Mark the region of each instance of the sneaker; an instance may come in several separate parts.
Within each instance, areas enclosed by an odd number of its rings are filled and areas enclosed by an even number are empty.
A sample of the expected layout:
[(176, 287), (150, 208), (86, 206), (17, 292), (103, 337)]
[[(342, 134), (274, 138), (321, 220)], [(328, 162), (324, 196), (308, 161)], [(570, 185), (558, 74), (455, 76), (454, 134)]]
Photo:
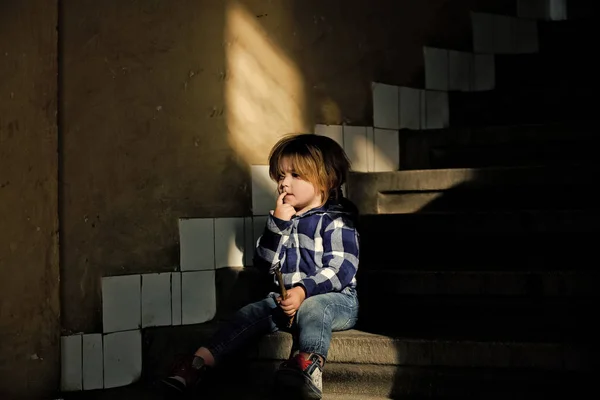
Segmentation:
[(283, 393), (288, 392), (295, 392), (301, 394), (302, 399), (318, 400), (322, 398), (322, 369), (318, 355), (313, 353), (306, 358), (303, 354), (299, 354), (282, 363), (276, 374), (276, 382), (277, 390)]
[(171, 393), (176, 394), (182, 394), (191, 389), (195, 388), (202, 379), (203, 376), (208, 368), (201, 357), (196, 357), (192, 355), (185, 355), (178, 358), (174, 364), (171, 371), (170, 376), (161, 380), (161, 385)]

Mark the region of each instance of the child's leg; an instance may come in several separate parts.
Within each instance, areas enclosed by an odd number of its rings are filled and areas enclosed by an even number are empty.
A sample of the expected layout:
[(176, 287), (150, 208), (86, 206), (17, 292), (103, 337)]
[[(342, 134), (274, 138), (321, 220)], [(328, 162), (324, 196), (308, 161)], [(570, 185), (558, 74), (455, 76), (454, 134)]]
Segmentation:
[(234, 352), (248, 341), (260, 335), (274, 332), (278, 330), (276, 322), (276, 313), (280, 310), (273, 297), (269, 297), (254, 303), (249, 304), (243, 307), (236, 312), (231, 320), (226, 323), (216, 332), (205, 346), (198, 349), (196, 355), (204, 358), (203, 355), (210, 354), (211, 360), (205, 360), (206, 365), (213, 365), (221, 360), (225, 356)]
[(314, 353), (326, 360), (333, 331), (340, 331), (350, 329), (356, 324), (358, 317), (358, 301), (354, 290), (347, 289), (341, 293), (329, 293), (310, 297), (303, 302), (296, 315), (298, 327), (299, 352), (309, 354)]
[(354, 290), (347, 289), (341, 293), (331, 293), (310, 297), (303, 302), (296, 315), (298, 328), (298, 345), (299, 355), (283, 363), (278, 373), (278, 383), (284, 386), (283, 390), (284, 394), (287, 388), (291, 387), (296, 391), (302, 391), (304, 398), (321, 399), (322, 395), (322, 368), (327, 357), (333, 330), (337, 331), (351, 329), (357, 321), (358, 315), (358, 302)]
[(194, 356), (188, 356), (183, 360), (175, 365), (170, 375), (162, 381), (168, 387), (181, 392), (192, 386), (196, 386), (208, 369), (221, 360), (225, 356), (235, 351), (249, 340), (260, 335), (277, 331), (278, 328), (274, 320), (279, 309), (272, 296), (246, 306), (237, 311), (231, 320), (226, 323), (212, 336), (207, 345), (198, 349)]

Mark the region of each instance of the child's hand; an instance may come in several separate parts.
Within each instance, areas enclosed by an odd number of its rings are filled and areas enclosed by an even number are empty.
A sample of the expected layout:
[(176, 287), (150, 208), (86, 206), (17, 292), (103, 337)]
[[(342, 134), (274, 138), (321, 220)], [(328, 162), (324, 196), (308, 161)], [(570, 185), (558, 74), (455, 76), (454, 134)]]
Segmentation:
[(295, 314), (304, 300), (305, 298), (305, 290), (301, 287), (294, 287), (294, 288), (287, 290), (287, 298), (280, 301), (280, 306), (286, 315), (291, 316), (295, 315)]
[(283, 200), (287, 193), (283, 192), (277, 197), (276, 208), (273, 214), (277, 218), (288, 221), (294, 216), (296, 212), (293, 206), (284, 203)]

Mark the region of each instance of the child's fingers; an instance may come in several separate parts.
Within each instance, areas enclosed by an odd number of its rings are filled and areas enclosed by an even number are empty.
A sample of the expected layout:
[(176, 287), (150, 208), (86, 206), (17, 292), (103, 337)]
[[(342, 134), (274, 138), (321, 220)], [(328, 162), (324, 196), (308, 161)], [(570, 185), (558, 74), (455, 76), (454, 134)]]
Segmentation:
[(279, 205), (283, 205), (283, 198), (288, 194), (285, 191), (283, 192), (279, 195), (277, 199), (277, 203), (276, 203), (279, 207)]

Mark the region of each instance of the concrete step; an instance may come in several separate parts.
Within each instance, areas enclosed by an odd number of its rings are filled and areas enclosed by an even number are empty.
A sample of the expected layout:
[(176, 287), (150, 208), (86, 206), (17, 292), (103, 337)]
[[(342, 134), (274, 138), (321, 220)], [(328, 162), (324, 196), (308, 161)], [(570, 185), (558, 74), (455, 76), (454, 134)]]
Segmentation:
[(591, 87), (597, 79), (596, 72), (599, 68), (600, 64), (595, 58), (591, 48), (587, 51), (579, 51), (566, 54), (558, 52), (543, 52), (531, 54), (515, 54), (507, 55), (501, 54), (495, 55), (495, 86), (497, 90), (514, 90), (522, 88), (582, 88)]
[[(583, 394), (589, 389), (591, 377), (584, 374), (554, 373), (533, 373), (529, 371), (519, 371), (511, 372), (481, 369), (476, 370), (466, 369), (437, 369), (397, 368), (386, 366), (369, 366), (361, 369), (349, 364), (340, 378), (347, 382), (355, 381), (362, 382), (358, 393), (352, 393), (342, 388), (343, 393), (336, 393), (336, 384), (332, 381), (339, 373), (333, 372), (325, 378), (323, 400), (377, 400), (394, 399), (413, 400), (434, 399), (479, 398), (504, 400), (508, 398), (530, 400), (531, 396), (552, 395), (565, 396), (569, 398), (584, 398)], [(63, 393), (52, 398), (64, 400), (169, 400), (151, 385), (141, 382), (126, 387), (82, 392)], [(293, 400), (293, 396), (275, 396), (268, 394), (269, 387), (265, 386), (256, 388), (256, 384), (246, 388), (239, 380), (230, 378), (224, 382), (220, 380), (205, 396), (197, 397), (206, 400), (282, 400)], [(371, 392), (385, 393), (379, 395)], [(265, 371), (258, 368), (259, 373)]]
[(592, 0), (567, 0), (567, 15), (568, 19), (573, 20), (577, 20), (595, 18), (598, 14), (596, 2)]
[(596, 94), (595, 90), (590, 87), (582, 88), (562, 88), (549, 86), (542, 88), (520, 88), (504, 90), (495, 90), (476, 92), (448, 92), (449, 126), (454, 128), (465, 127), (498, 126), (576, 121), (592, 121), (595, 114)]
[[(572, 224), (573, 229), (560, 229), (568, 225), (548, 222), (550, 217), (537, 216), (526, 213), (496, 214), (491, 218), (489, 214), (404, 214), (363, 216), (360, 221), (359, 230), (361, 237), (361, 264), (373, 269), (409, 269), (458, 271), (463, 270), (482, 271), (588, 271), (596, 269), (595, 258), (595, 247), (588, 241), (597, 235), (600, 218), (597, 212), (592, 217), (588, 211), (578, 214), (579, 221)], [(588, 223), (592, 225), (587, 232), (580, 228)], [(573, 214), (564, 217), (573, 221)]]
[[(600, 281), (600, 272), (535, 272), (531, 273), (498, 271), (412, 271), (372, 270), (362, 262), (358, 277), (359, 284), (360, 316), (358, 327), (378, 332), (426, 337), (498, 340), (541, 341), (575, 341), (592, 340), (594, 307), (597, 295), (595, 289)], [(381, 307), (382, 304), (394, 304), (394, 308), (400, 310), (395, 324), (390, 321), (387, 309)]]
[[(554, 390), (569, 387), (589, 370), (591, 361), (588, 345), (547, 342), (523, 342), (429, 339), (382, 335), (356, 330), (334, 333), (328, 361), (324, 370), (324, 389), (327, 394), (356, 394), (376, 396), (391, 396), (407, 395), (430, 397), (455, 395), (462, 393), (492, 394), (502, 386), (507, 393), (536, 392), (548, 389), (548, 377), (553, 377)], [(236, 376), (236, 383), (249, 392), (249, 387), (268, 390), (272, 384), (273, 374), (280, 362), (288, 357), (293, 342), (290, 333), (279, 332), (263, 337), (241, 354), (225, 363), (215, 376), (215, 387), (231, 387), (231, 376)], [(217, 322), (202, 325), (145, 329), (144, 334), (144, 381), (149, 385), (167, 372), (170, 362), (176, 354), (192, 351), (219, 326)]]
[[(331, 343), (327, 365), (340, 364), (380, 365), (426, 367), (532, 368), (549, 371), (579, 371), (588, 369), (591, 356), (582, 353), (587, 345), (583, 343), (504, 341), (467, 340), (436, 338), (408, 337), (397, 335), (386, 335), (353, 329), (341, 332), (334, 332)], [(168, 373), (169, 366), (176, 355), (196, 350), (223, 322), (215, 321), (203, 324), (173, 327), (149, 328), (143, 332), (144, 353), (144, 375), (151, 380)], [(293, 336), (285, 331), (272, 334), (266, 335), (249, 346), (237, 359), (264, 361), (281, 361), (288, 358), (293, 344)]]
[[(595, 41), (597, 26), (597, 21), (592, 15), (588, 15), (583, 18), (568, 18), (567, 20), (555, 21), (546, 21), (542, 20), (538, 21), (539, 52), (546, 54), (555, 54), (562, 55), (567, 59), (571, 56), (581, 53), (588, 54), (595, 48)], [(579, 10), (584, 11), (583, 4)], [(572, 7), (572, 11), (576, 10)]]
[(361, 294), (367, 288), (375, 290), (381, 286), (383, 296), (389, 297), (400, 296), (420, 296), (469, 297), (511, 299), (509, 298), (536, 300), (563, 299), (568, 300), (576, 298), (584, 300), (597, 295), (597, 288), (600, 283), (600, 272), (595, 270), (582, 271), (499, 271), (455, 270), (405, 270), (401, 262), (396, 266), (388, 266), (384, 269), (380, 266), (372, 266), (361, 260), (359, 272)]
[[(153, 387), (142, 382), (134, 384), (129, 386), (109, 389), (80, 392), (73, 392), (63, 393), (54, 397), (54, 400), (168, 400), (160, 391)], [(265, 395), (265, 393), (248, 393), (248, 391), (236, 390), (231, 390), (231, 385), (227, 385), (221, 391), (215, 390), (211, 393), (211, 397), (203, 396), (201, 400), (273, 400), (271, 396)], [(343, 393), (345, 394), (325, 393), (322, 400), (386, 400), (391, 398), (387, 396), (380, 396)]]
[[(359, 399), (363, 396), (370, 398), (419, 399), (466, 398), (471, 396), (500, 399), (507, 398), (528, 398), (525, 396), (548, 395), (562, 393), (567, 394), (580, 391), (580, 386), (584, 385), (587, 374), (568, 372), (546, 371), (542, 374), (538, 371), (522, 370), (509, 371), (495, 369), (398, 367), (387, 365), (367, 365), (328, 363), (323, 371), (323, 384), (324, 398)], [(253, 362), (248, 374), (248, 364), (234, 372), (228, 371), (222, 374), (230, 373), (235, 376), (246, 376), (247, 386), (242, 383), (242, 387), (258, 387), (257, 391), (264, 393), (267, 400), (272, 384), (272, 377), (275, 371), (276, 363)], [(282, 393), (273, 399), (287, 398), (296, 400), (291, 393)], [(223, 379), (220, 386), (226, 387), (228, 379)], [(234, 390), (241, 395), (249, 390)], [(572, 389), (575, 384), (578, 388)]]
[(399, 131), (400, 149), (400, 170), (429, 169), (506, 167), (543, 166), (560, 166), (581, 164), (596, 165), (600, 162), (597, 156), (600, 140), (592, 123), (569, 123), (541, 124), (506, 126), (496, 126), (473, 128), (455, 128), (421, 131), (403, 130)]
[[(392, 214), (424, 212), (467, 212), (541, 210), (577, 210), (593, 208), (598, 204), (598, 196), (591, 186), (597, 176), (597, 168), (585, 166), (556, 167), (555, 166), (537, 167), (475, 168), (398, 171), (374, 173), (350, 173), (347, 185), (347, 195), (357, 206), (361, 214)], [(513, 229), (510, 219), (506, 219), (506, 223), (499, 225), (498, 229)], [(481, 215), (476, 215), (473, 222), (485, 221)]]

